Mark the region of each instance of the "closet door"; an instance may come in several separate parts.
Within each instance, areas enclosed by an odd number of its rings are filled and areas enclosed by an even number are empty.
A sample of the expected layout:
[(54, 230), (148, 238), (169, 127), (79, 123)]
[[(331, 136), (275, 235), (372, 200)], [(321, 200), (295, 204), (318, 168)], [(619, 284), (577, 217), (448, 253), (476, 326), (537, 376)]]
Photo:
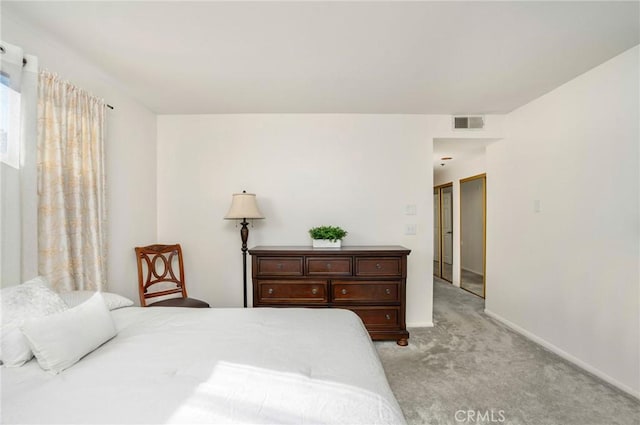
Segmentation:
[(453, 261), (453, 187), (452, 183), (434, 187), (434, 275), (447, 281), (452, 282)]
[(434, 254), (433, 261), (433, 274), (438, 277), (440, 277), (442, 272), (441, 267), (441, 245), (440, 222), (440, 189), (435, 187), (433, 192), (434, 224), (433, 230), (434, 240), (434, 246), (433, 250)]
[(441, 187), (441, 224), (442, 246), (442, 278), (450, 282), (452, 281), (453, 262), (453, 206), (452, 185)]

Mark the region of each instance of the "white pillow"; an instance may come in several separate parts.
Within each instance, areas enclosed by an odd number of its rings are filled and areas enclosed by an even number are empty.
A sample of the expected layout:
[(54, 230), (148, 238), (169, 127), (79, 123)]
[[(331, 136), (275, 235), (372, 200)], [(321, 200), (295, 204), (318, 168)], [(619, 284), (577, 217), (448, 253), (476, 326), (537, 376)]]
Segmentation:
[[(90, 298), (96, 293), (93, 291), (71, 291), (67, 292), (59, 293), (60, 296), (69, 307), (74, 307), (81, 304)], [(114, 310), (116, 309), (130, 306), (135, 303), (131, 300), (115, 293), (101, 292), (108, 310)]]
[(21, 328), (41, 368), (50, 372), (58, 373), (73, 365), (83, 357), (116, 335), (116, 330), (114, 322), (101, 294), (97, 291), (91, 298), (84, 303), (65, 311), (41, 318), (26, 320)]
[(49, 288), (48, 283), (45, 278), (40, 276), (20, 285), (3, 288), (0, 292), (0, 301), (2, 316), (0, 333), (1, 337), (0, 347), (2, 348), (0, 358), (5, 366), (15, 367), (20, 366), (32, 358), (33, 354), (19, 327), (25, 319), (37, 318), (64, 311), (69, 308), (59, 296)]

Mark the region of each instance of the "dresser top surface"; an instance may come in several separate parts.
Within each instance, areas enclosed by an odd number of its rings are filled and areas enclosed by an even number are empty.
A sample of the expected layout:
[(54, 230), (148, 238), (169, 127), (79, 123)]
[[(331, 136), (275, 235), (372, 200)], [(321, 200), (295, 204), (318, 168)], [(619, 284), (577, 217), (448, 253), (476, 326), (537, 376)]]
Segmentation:
[(339, 255), (368, 254), (407, 255), (412, 251), (407, 248), (397, 245), (387, 245), (375, 246), (343, 246), (339, 248), (314, 248), (310, 246), (257, 246), (249, 249), (249, 254), (288, 254), (293, 255), (297, 254), (306, 255), (316, 254), (327, 255)]

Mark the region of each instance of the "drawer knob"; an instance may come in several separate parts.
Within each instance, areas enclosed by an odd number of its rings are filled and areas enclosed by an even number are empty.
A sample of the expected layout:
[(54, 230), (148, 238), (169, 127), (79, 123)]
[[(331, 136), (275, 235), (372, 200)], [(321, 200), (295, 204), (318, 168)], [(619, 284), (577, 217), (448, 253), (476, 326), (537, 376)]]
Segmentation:
[(390, 320), (391, 318), (389, 314), (386, 314), (385, 316), (386, 320)]
[(312, 288), (312, 291), (311, 291), (313, 295), (316, 295), (318, 293), (318, 289), (316, 288)]
[(344, 296), (345, 295), (348, 293), (347, 289), (342, 289), (341, 292)]
[(272, 294), (274, 293), (274, 289), (273, 288), (269, 288), (268, 290), (268, 294)]
[(383, 267), (378, 263), (376, 263), (376, 266), (375, 266), (377, 270), (379, 270)]
[(278, 263), (277, 266), (277, 267), (280, 271), (283, 267), (283, 264), (282, 263)]
[(390, 288), (386, 288), (385, 291), (386, 294), (389, 295), (391, 294), (391, 292)]
[(327, 269), (331, 269), (332, 268), (332, 264), (331, 263), (327, 263), (326, 266)]

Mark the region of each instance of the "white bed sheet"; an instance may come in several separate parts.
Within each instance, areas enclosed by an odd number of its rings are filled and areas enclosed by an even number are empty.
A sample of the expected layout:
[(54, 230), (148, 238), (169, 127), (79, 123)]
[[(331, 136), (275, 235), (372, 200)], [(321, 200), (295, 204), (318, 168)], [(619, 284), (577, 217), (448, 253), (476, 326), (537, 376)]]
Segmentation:
[(119, 335), (59, 375), (52, 375), (41, 370), (35, 360), (20, 368), (1, 368), (2, 391), (0, 408), (2, 423), (76, 424), (105, 423), (114, 424), (137, 423), (275, 423), (298, 424), (336, 423), (355, 424), (404, 424), (404, 417), (390, 389), (376, 352), (360, 320), (351, 311), (336, 309), (203, 309), (130, 307), (112, 311)]

